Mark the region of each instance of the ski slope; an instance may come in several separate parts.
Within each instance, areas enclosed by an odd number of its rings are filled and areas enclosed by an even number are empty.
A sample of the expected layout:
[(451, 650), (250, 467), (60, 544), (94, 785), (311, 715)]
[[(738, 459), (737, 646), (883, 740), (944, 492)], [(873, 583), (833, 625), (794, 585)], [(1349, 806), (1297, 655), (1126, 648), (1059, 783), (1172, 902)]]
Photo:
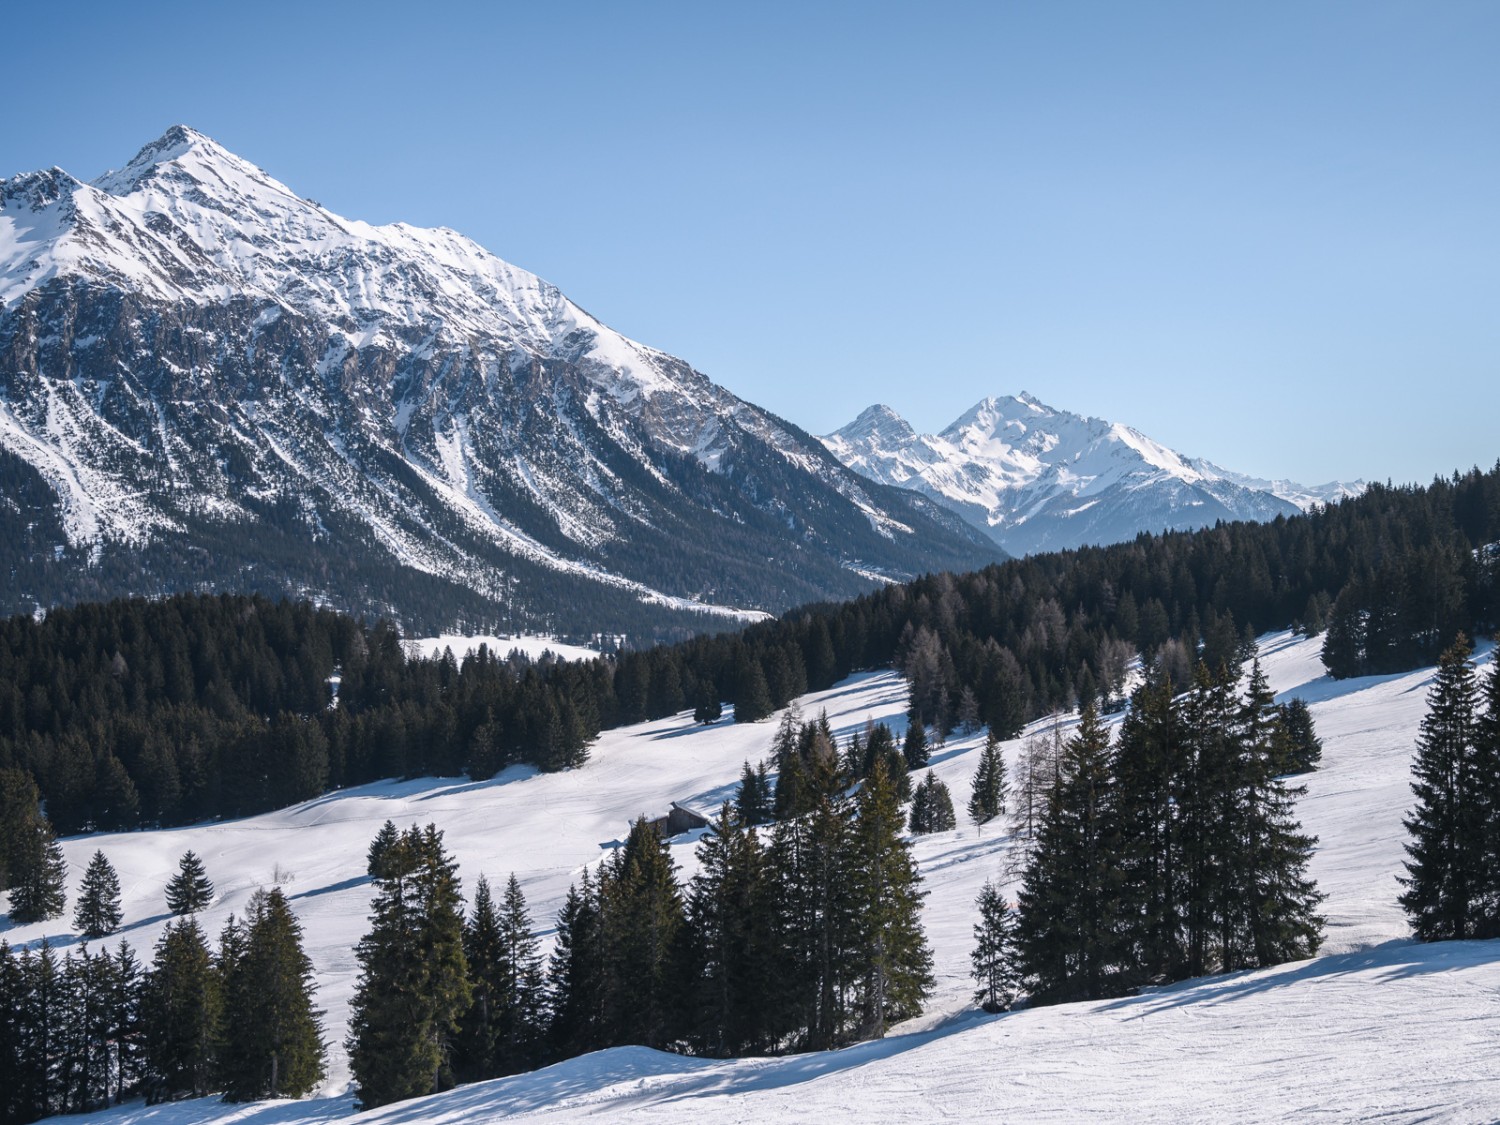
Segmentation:
[[(1322, 674), (1317, 641), (1276, 634), (1262, 639), (1262, 662), (1280, 699), (1307, 700), (1326, 749), (1298, 807), (1305, 827), (1321, 839), (1311, 869), (1327, 896), (1324, 955), (1310, 961), (1172, 986), (1133, 998), (987, 1016), (970, 1008), (968, 970), (974, 899), (985, 879), (1013, 880), (1018, 864), (1016, 840), (991, 828), (981, 836), (970, 826), (915, 842), (929, 895), (923, 916), (935, 955), (937, 986), (926, 1012), (881, 1042), (790, 1058), (711, 1061), (624, 1047), (361, 1115), (367, 1122), (485, 1122), (536, 1116), (552, 1120), (704, 1122), (1016, 1120), (1494, 1121), (1500, 1112), (1500, 942), (1413, 944), (1395, 899), (1402, 859), (1411, 752), (1433, 672), (1333, 682)], [(183, 850), (197, 850), (217, 885), (217, 899), (202, 919), (212, 937), (258, 886), (280, 879), (305, 927), (330, 1043), (330, 1075), (319, 1098), (237, 1107), (209, 1100), (160, 1107), (126, 1106), (91, 1118), (126, 1125), (248, 1122), (301, 1125), (334, 1120), (353, 1112), (342, 1042), (371, 889), (364, 875), (366, 845), (383, 821), (438, 823), (466, 881), (516, 873), (545, 936), (570, 882), (624, 835), (634, 816), (664, 812), (672, 800), (708, 813), (734, 792), (741, 764), (767, 755), (775, 724), (696, 726), (686, 714), (605, 734), (582, 769), (549, 776), (516, 767), (485, 783), (432, 779), (367, 785), (259, 817), (171, 830), (69, 839), (70, 900), (93, 849), (102, 847), (122, 876), (127, 939), (147, 956), (166, 920), (161, 891)], [(904, 728), (905, 685), (891, 673), (871, 673), (800, 701), (806, 717), (824, 708), (841, 739), (873, 718)], [(934, 752), (934, 768), (963, 809), (982, 738), (954, 739)], [(7, 931), (10, 942), (75, 941), (60, 921)], [(685, 878), (694, 868), (691, 838), (672, 846)], [(1003, 747), (1013, 767), (1020, 741)]]

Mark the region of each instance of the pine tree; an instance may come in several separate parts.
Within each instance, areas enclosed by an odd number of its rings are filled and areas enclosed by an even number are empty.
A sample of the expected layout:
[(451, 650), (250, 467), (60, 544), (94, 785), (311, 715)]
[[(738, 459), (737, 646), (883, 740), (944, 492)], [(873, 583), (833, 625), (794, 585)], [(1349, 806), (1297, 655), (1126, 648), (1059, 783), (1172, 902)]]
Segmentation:
[(383, 877), (383, 863), (392, 846), (396, 844), (400, 837), (400, 832), (392, 821), (388, 819), (372, 840), (367, 853), (367, 873), (373, 880)]
[(601, 909), (605, 964), (604, 1021), (613, 1044), (637, 1043), (660, 1049), (674, 1038), (679, 1024), (678, 940), (684, 924), (684, 908), (669, 848), (643, 816), (634, 825), (624, 847), (617, 852), (608, 882), (601, 887)]
[(38, 817), (24, 826), (20, 835), (20, 845), (11, 857), (10, 914), (13, 923), (24, 924), (48, 920), (62, 915), (65, 907), (66, 859), (45, 818)]
[(768, 776), (764, 760), (755, 769), (746, 761), (743, 767), (740, 784), (735, 800), (735, 812), (740, 824), (749, 826), (768, 823), (773, 817), (772, 798)]
[(1418, 741), (1413, 770), (1417, 806), (1404, 822), (1413, 839), (1405, 847), (1411, 859), (1405, 864), (1408, 875), (1399, 881), (1407, 888), (1398, 899), (1410, 919), (1414, 936), (1423, 941), (1471, 938), (1480, 927), (1480, 896), (1489, 874), (1482, 869), (1485, 847), (1477, 819), (1482, 813), (1482, 794), (1478, 792), (1474, 756), (1474, 674), (1468, 640), (1461, 635), (1440, 659)]
[(570, 887), (557, 921), (554, 949), (549, 962), (547, 987), (550, 1016), (548, 1038), (554, 1057), (568, 1058), (605, 1046), (603, 1022), (604, 954), (599, 898), (596, 887), (586, 866), (578, 884)]
[(770, 691), (759, 659), (750, 651), (743, 651), (736, 665), (735, 722), (740, 723), (756, 722), (770, 715), (774, 709)]
[(1481, 826), (1482, 865), (1486, 874), (1481, 894), (1481, 920), (1475, 936), (1483, 938), (1500, 937), (1500, 660), (1492, 657), (1489, 674), (1479, 689), (1479, 709), (1475, 716), (1473, 732), (1473, 771), (1477, 792), (1477, 818)]
[(1007, 790), (1006, 769), (996, 736), (991, 731), (987, 736), (972, 783), (970, 800), (967, 809), (971, 822), (982, 831), (984, 825), (1004, 815)]
[(908, 727), (902, 749), (906, 771), (916, 771), (928, 765), (931, 756), (925, 730), (921, 723), (912, 720)]
[(952, 830), (957, 826), (950, 793), (945, 784), (937, 778), (934, 772), (929, 770), (924, 779), (914, 790), (910, 818), (910, 831), (914, 834), (927, 834)]
[(975, 946), (971, 955), (972, 969), (971, 974), (978, 986), (973, 1000), (987, 1012), (996, 1013), (1009, 1009), (1021, 990), (1015, 945), (1015, 922), (1009, 907), (992, 881), (987, 880), (976, 902), (980, 917), (974, 927)]
[(731, 1057), (767, 1046), (765, 1011), (774, 959), (770, 936), (765, 859), (755, 829), (733, 814), (726, 802), (712, 828), (701, 840), (698, 851), (700, 870), (692, 881), (687, 909), (692, 950), (690, 979), (695, 982), (692, 1010), (696, 1014), (688, 1033), (699, 1051), (717, 1057)]
[(422, 830), (412, 826), (387, 853), (384, 875), (376, 880), (376, 895), (372, 905), (371, 928), (355, 949), (361, 972), (352, 1003), (347, 1048), (362, 1107), (367, 1108), (443, 1090), (452, 1084), (450, 1049), (458, 1019), (471, 1000), (462, 943), (463, 922), (459, 880), (435, 825)]
[[(932, 959), (920, 922), (921, 901), (925, 896), (909, 844), (901, 838), (902, 819), (897, 791), (882, 762), (878, 762), (856, 798), (856, 815), (850, 842), (851, 861), (850, 889), (860, 939), (854, 967), (862, 989), (861, 1035), (882, 1038), (889, 1022), (915, 1016), (933, 986)], [(946, 814), (952, 823), (951, 800)]]
[(694, 710), (694, 722), (703, 725), (713, 725), (722, 719), (722, 705), (712, 680), (705, 679), (701, 682)]
[(144, 984), (142, 969), (131, 947), (122, 941), (111, 962), (110, 989), (108, 1011), (108, 1037), (113, 1046), (112, 1083), (114, 1101), (118, 1104), (137, 1089), (142, 1081), (145, 1061), (144, 1029), (142, 1015)]
[(536, 1067), (542, 1058), (546, 1025), (544, 987), (541, 960), (520, 884), (512, 874), (508, 882), (502, 910), (497, 911), (488, 882), (482, 877), (476, 887), (474, 906), (465, 928), (464, 945), (473, 995), (471, 1005), (461, 1022), (456, 1048), (460, 1074), (471, 1080), (509, 1075)]
[(1321, 759), (1322, 744), (1315, 730), (1310, 710), (1306, 702), (1300, 699), (1291, 699), (1277, 708), (1282, 731), (1281, 751), (1277, 764), (1279, 773), (1294, 774), (1309, 772), (1316, 768)]
[(313, 1007), (313, 968), (302, 947), (302, 929), (280, 887), (258, 893), (251, 902), (242, 939), (232, 957), (221, 953), (220, 968), (224, 999), (224, 1038), (219, 1060), (225, 1101), (300, 1097), (311, 1091), (326, 1071), (320, 1012)]
[(182, 1097), (202, 1097), (211, 1091), (215, 1075), (217, 1034), (221, 1010), (221, 997), (218, 975), (215, 971), (203, 931), (192, 916), (168, 925), (157, 944), (152, 969), (146, 980), (142, 1004), (142, 1021), (145, 1032), (147, 1102), (153, 1104)]
[(1112, 780), (1109, 770), (1109, 738), (1092, 706), (1085, 706), (1076, 734), (1067, 742), (1059, 780), (1052, 793), (1036, 847), (1025, 872), (1017, 934), (1019, 957), (1034, 1000), (1045, 1003), (1104, 998), (1118, 990), (1123, 953), (1118, 936), (1121, 895)]
[(74, 926), (85, 939), (96, 939), (114, 933), (119, 927), (122, 917), (120, 902), (121, 891), (118, 876), (102, 852), (96, 851), (84, 875), (74, 916)]
[(182, 856), (178, 871), (166, 885), (166, 902), (171, 914), (181, 916), (200, 912), (213, 902), (214, 886), (208, 878), (202, 862), (190, 849)]

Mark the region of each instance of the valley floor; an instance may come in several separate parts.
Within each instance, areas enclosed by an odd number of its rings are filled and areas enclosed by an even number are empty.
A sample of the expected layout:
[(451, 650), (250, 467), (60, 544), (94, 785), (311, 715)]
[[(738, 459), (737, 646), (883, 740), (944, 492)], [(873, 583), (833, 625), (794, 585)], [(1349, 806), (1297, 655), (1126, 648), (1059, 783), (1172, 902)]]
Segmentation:
[[(1412, 749), (1432, 672), (1334, 682), (1323, 677), (1317, 643), (1280, 634), (1263, 638), (1262, 658), (1278, 697), (1308, 701), (1326, 750), (1298, 808), (1306, 828), (1321, 838), (1312, 871), (1328, 897), (1325, 954), (1311, 961), (1184, 984), (1122, 1000), (986, 1016), (969, 1007), (968, 963), (975, 896), (987, 877), (1014, 883), (1015, 840), (970, 828), (918, 839), (916, 846), (929, 894), (924, 915), (939, 978), (926, 1014), (879, 1042), (808, 1056), (716, 1062), (623, 1048), (361, 1115), (365, 1123), (488, 1122), (513, 1117), (700, 1122), (1022, 1120), (1495, 1121), (1500, 1110), (1500, 942), (1413, 945), (1397, 902)], [(125, 887), (126, 938), (147, 956), (165, 921), (161, 891), (183, 850), (197, 850), (218, 885), (218, 899), (203, 920), (212, 936), (257, 887), (280, 879), (305, 925), (331, 1047), (326, 1097), (232, 1108), (212, 1100), (149, 1108), (134, 1104), (94, 1116), (119, 1125), (312, 1125), (351, 1113), (342, 1040), (371, 889), (364, 875), (365, 846), (384, 820), (438, 824), (469, 886), (482, 872), (498, 883), (514, 869), (545, 935), (570, 882), (625, 833), (632, 817), (663, 812), (672, 800), (709, 812), (734, 792), (741, 764), (766, 756), (775, 723), (701, 728), (683, 716), (605, 734), (583, 769), (548, 776), (517, 768), (484, 784), (427, 779), (348, 790), (266, 816), (175, 830), (67, 840), (72, 892), (93, 849), (106, 851)], [(871, 718), (904, 726), (904, 685), (890, 672), (859, 676), (801, 703), (807, 716), (824, 708), (841, 738)], [(981, 738), (953, 739), (934, 755), (934, 768), (964, 808)], [(50, 936), (61, 947), (75, 940), (54, 923), (8, 931), (12, 944)], [(693, 872), (692, 841), (672, 848), (685, 877)], [(1004, 747), (1013, 766), (1019, 742)]]

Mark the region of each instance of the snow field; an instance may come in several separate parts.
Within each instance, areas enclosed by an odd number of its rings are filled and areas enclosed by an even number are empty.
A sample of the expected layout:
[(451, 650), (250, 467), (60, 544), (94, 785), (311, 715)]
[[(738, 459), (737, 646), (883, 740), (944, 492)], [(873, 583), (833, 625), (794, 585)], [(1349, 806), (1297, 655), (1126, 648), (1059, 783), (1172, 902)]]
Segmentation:
[[(936, 989), (926, 1012), (883, 1041), (792, 1058), (710, 1061), (625, 1047), (360, 1115), (368, 1122), (484, 1122), (516, 1117), (626, 1121), (978, 1120), (1492, 1121), (1500, 1118), (1500, 943), (1411, 944), (1396, 898), (1404, 844), (1411, 754), (1432, 670), (1334, 683), (1322, 675), (1318, 641), (1277, 634), (1262, 639), (1262, 662), (1280, 701), (1295, 696), (1310, 703), (1325, 754), (1298, 807), (1305, 828), (1321, 839), (1311, 869), (1328, 898), (1325, 955), (1307, 962), (1177, 985), (1133, 998), (987, 1016), (971, 1009), (968, 971), (975, 898), (986, 877), (1002, 881), (1017, 868), (1015, 839), (991, 827), (979, 835), (963, 814), (982, 736), (953, 740), (933, 752), (933, 768), (949, 787), (963, 827), (914, 843), (928, 893), (923, 918), (935, 956)], [(384, 820), (438, 824), (469, 888), (482, 873), (496, 883), (516, 871), (540, 931), (547, 937), (568, 885), (642, 814), (664, 812), (672, 799), (708, 814), (735, 791), (741, 764), (767, 756), (775, 724), (696, 726), (686, 714), (605, 734), (582, 769), (546, 776), (518, 766), (485, 783), (433, 778), (364, 786), (256, 818), (172, 830), (69, 839), (70, 900), (93, 849), (102, 848), (122, 875), (127, 938), (147, 959), (164, 923), (163, 887), (188, 847), (200, 853), (217, 885), (217, 900), (201, 919), (212, 937), (260, 885), (281, 877), (305, 928), (330, 1044), (330, 1075), (321, 1098), (231, 1108), (211, 1100), (147, 1109), (136, 1104), (96, 1116), (100, 1120), (159, 1125), (243, 1121), (297, 1125), (340, 1118), (351, 1111), (342, 1041), (371, 891), (364, 874), (366, 845)], [(841, 741), (871, 718), (904, 730), (905, 687), (892, 672), (863, 674), (800, 702), (807, 719), (825, 708)], [(73, 942), (61, 921), (10, 930), (8, 940)], [(695, 869), (690, 838), (672, 847), (685, 881)], [(1022, 741), (1003, 745), (1012, 774)]]

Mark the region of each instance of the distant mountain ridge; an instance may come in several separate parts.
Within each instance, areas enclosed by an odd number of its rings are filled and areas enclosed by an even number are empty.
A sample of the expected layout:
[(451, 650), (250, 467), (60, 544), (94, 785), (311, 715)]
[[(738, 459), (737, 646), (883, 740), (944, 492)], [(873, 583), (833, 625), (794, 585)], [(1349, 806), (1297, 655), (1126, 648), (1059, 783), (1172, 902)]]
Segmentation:
[(675, 632), (822, 599), (852, 596), (883, 578), (986, 564), (997, 550), (940, 505), (852, 474), (803, 431), (719, 387), (683, 361), (614, 333), (547, 283), (450, 230), (372, 225), (334, 215), (192, 129), (176, 126), (119, 169), (86, 184), (56, 168), (0, 180), (0, 568), (0, 611), (129, 593), (225, 588), (300, 594), (358, 611), (386, 612), (429, 632), (459, 623), (556, 631)]
[(1018, 396), (986, 397), (937, 435), (921, 435), (887, 405), (871, 405), (849, 424), (822, 439), (826, 447), (846, 465), (874, 481), (916, 491), (952, 509), (1010, 553), (1019, 555), (1128, 540), (1142, 531), (1207, 527), (1219, 520), (1267, 520), (1362, 492), (1363, 482), (1306, 487), (1289, 481), (1265, 481), (1225, 470), (1204, 459), (1189, 459), (1127, 426), (1052, 408), (1024, 391)]

